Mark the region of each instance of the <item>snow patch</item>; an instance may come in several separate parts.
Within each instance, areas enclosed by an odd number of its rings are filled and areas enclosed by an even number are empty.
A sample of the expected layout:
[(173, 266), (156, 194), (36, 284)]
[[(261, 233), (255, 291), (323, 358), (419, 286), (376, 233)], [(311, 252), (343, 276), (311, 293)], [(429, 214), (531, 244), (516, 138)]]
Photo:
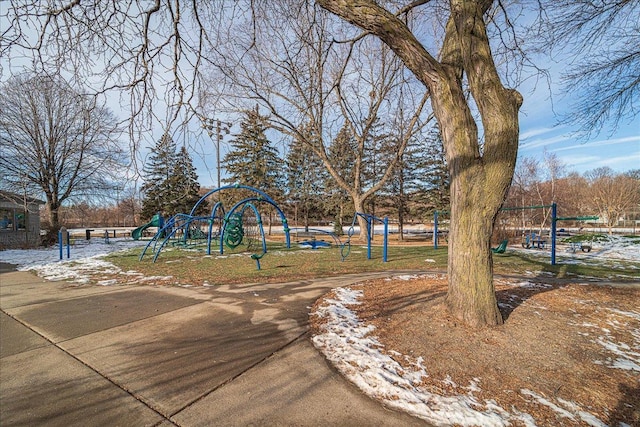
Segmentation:
[[(480, 390), (477, 378), (467, 386), (465, 394), (449, 396), (436, 395), (420, 387), (421, 380), (429, 375), (421, 359), (413, 361), (413, 371), (401, 366), (393, 359), (382, 351), (383, 346), (373, 334), (375, 326), (362, 324), (357, 316), (348, 306), (359, 304), (362, 291), (349, 288), (338, 288), (334, 290), (335, 298), (328, 299), (312, 314), (326, 319), (321, 332), (312, 338), (314, 345), (349, 379), (368, 395), (383, 401), (386, 405), (403, 410), (436, 425), (487, 426), (509, 426), (511, 421), (519, 420), (526, 425), (536, 425), (530, 415), (518, 412), (510, 413), (492, 401), (479, 402), (473, 394)], [(449, 377), (444, 383), (454, 384)]]

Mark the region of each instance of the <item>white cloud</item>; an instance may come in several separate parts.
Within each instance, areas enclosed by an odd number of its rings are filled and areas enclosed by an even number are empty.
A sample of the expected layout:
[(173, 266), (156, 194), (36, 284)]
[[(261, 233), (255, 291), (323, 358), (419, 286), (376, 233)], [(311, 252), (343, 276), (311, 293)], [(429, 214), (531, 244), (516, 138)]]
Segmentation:
[(631, 136), (627, 137), (587, 142), (564, 147), (557, 148), (551, 151), (556, 152), (576, 149), (589, 148), (600, 147), (619, 144), (631, 143), (635, 142), (639, 145), (636, 146), (640, 153), (640, 136)]
[(543, 127), (545, 128), (538, 128), (530, 129), (520, 133), (520, 138), (523, 142), (530, 138), (550, 132), (557, 129), (558, 128)]
[(545, 147), (551, 145), (561, 143), (567, 141), (571, 139), (571, 137), (567, 135), (558, 135), (547, 138), (540, 139), (536, 139), (531, 141), (521, 141), (521, 149), (528, 150), (541, 147)]

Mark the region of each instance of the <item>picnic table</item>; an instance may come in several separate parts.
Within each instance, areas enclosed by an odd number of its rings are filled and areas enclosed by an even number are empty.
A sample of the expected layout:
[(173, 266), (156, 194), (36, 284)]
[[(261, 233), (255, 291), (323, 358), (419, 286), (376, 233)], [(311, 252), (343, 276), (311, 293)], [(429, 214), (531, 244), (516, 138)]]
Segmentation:
[(546, 241), (547, 240), (541, 237), (537, 237), (531, 240), (533, 246), (535, 246), (539, 249), (544, 249), (545, 247)]
[(574, 253), (578, 250), (580, 250), (583, 252), (590, 252), (592, 248), (591, 244), (580, 242), (570, 242), (569, 245), (569, 251), (570, 251)]
[(529, 249), (532, 248), (544, 249), (546, 244), (546, 238), (542, 236), (532, 233), (525, 236), (525, 239), (523, 239), (522, 244), (523, 248)]

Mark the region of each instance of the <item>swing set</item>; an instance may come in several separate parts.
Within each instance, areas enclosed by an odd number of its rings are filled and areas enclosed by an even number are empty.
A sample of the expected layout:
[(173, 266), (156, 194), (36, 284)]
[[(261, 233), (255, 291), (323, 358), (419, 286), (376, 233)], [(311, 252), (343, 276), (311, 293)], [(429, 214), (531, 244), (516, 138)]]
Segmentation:
[[(557, 265), (556, 255), (557, 239), (557, 223), (563, 221), (577, 221), (579, 222), (596, 220), (600, 217), (593, 216), (557, 217), (557, 205), (555, 202), (550, 205), (543, 205), (520, 207), (511, 207), (503, 208), (499, 211), (510, 211), (540, 209), (551, 209), (550, 247), (551, 265)], [(546, 244), (546, 240), (532, 232), (526, 235), (522, 243), (524, 248), (530, 248), (535, 247), (543, 249)], [(434, 224), (433, 241), (434, 249), (438, 249), (438, 237), (439, 231), (438, 226), (439, 216), (449, 211), (434, 211)], [(574, 252), (579, 249), (585, 252), (590, 252), (591, 246), (587, 244), (577, 242), (570, 244), (570, 249)], [(499, 251), (493, 251), (497, 253), (503, 253)]]

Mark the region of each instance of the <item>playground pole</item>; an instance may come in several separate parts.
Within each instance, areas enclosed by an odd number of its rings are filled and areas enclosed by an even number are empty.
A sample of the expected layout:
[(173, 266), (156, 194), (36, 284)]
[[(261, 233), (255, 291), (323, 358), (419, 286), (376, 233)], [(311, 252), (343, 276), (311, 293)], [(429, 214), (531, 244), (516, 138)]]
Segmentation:
[(365, 216), (365, 220), (367, 221), (367, 259), (371, 259), (371, 250), (372, 230), (372, 226), (373, 222), (369, 216)]
[(63, 254), (64, 238), (66, 235), (66, 251), (67, 259), (71, 258), (70, 257), (70, 233), (66, 230), (67, 229), (63, 227), (59, 230), (58, 234), (59, 246), (59, 259), (62, 260), (63, 258)]
[(287, 249), (288, 248), (290, 248), (290, 230), (288, 226), (288, 222), (286, 218), (285, 217), (282, 221), (283, 225), (283, 230), (285, 234), (285, 239)]
[(434, 222), (433, 239), (433, 243), (434, 249), (438, 249), (438, 211), (434, 211)]
[(556, 232), (557, 226), (556, 228), (557, 218), (557, 205), (554, 201), (552, 204), (551, 234), (551, 265), (556, 265)]
[(222, 224), (219, 241), (219, 253), (222, 255), (224, 252), (223, 246), (224, 240), (224, 235), (226, 228), (226, 227), (228, 220), (228, 214), (225, 214)]
[(213, 217), (212, 217), (208, 219), (208, 225), (207, 244), (207, 255), (211, 255), (211, 249), (212, 233), (213, 221)]
[(387, 262), (388, 242), (388, 217), (385, 217), (383, 221), (384, 226), (383, 243), (383, 262)]

